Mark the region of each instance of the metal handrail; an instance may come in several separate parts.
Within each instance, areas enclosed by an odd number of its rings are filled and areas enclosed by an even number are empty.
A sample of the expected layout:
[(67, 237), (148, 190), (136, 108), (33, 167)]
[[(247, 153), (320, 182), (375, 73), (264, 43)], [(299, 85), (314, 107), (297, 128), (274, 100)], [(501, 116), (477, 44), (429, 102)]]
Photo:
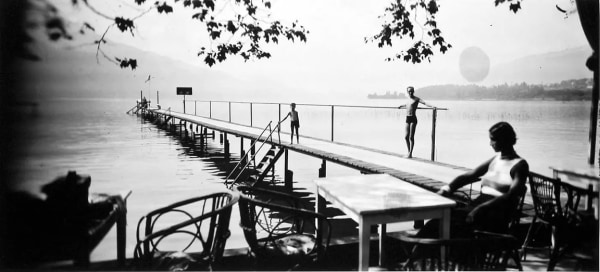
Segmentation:
[[(332, 104), (325, 104), (303, 103), (295, 103), (296, 105), (301, 106), (315, 106), (330, 107), (332, 106), (337, 107), (360, 108), (383, 109), (396, 109), (399, 107), (393, 106), (376, 106), (354, 105)], [(185, 102), (200, 102), (204, 103), (211, 102), (221, 103), (244, 104), (270, 105), (292, 104), (291, 103), (271, 102), (261, 102), (239, 101), (215, 100), (188, 100)], [(449, 110), (446, 108), (436, 107), (437, 110)], [(419, 109), (434, 109), (429, 107), (419, 107)]]
[[(246, 152), (240, 159), (236, 165), (226, 178), (224, 183), (227, 185), (232, 174), (239, 168), (240, 170), (234, 180), (234, 181), (238, 179), (241, 175), (243, 173), (243, 169), (245, 169), (249, 166), (251, 161), (256, 165), (255, 158), (257, 153), (262, 149), (265, 144), (268, 140), (274, 141), (272, 136), (274, 131), (277, 130), (282, 122), (278, 122), (274, 129), (271, 127), (272, 121), (270, 121), (250, 147), (249, 151)], [(269, 134), (267, 135), (265, 140), (261, 141), (261, 143), (256, 152), (252, 154), (252, 158), (245, 160), (245, 159), (253, 148), (254, 148), (267, 129), (269, 130)], [(245, 165), (241, 168), (238, 167), (245, 161), (246, 161)], [(278, 137), (278, 142), (281, 143), (279, 135)]]
[(133, 110), (139, 107), (139, 103), (137, 104), (127, 111), (126, 114), (128, 114), (132, 112)]
[[(194, 102), (196, 108), (197, 102), (204, 102), (209, 103), (209, 107), (208, 118), (224, 121), (232, 123), (232, 117), (231, 104), (246, 104), (250, 105), (250, 126), (253, 127), (253, 104), (272, 105), (277, 105), (279, 109), (278, 117), (281, 123), (281, 117), (282, 105), (289, 105), (289, 103), (271, 102), (257, 102), (237, 101), (215, 100), (189, 100)], [(335, 141), (334, 132), (335, 108), (353, 108), (376, 109), (398, 109), (398, 106), (374, 106), (352, 105), (330, 104), (297, 103), (296, 105), (302, 106), (325, 107), (330, 107), (331, 115), (330, 120), (331, 128), (330, 130), (331, 134), (328, 140)], [(419, 107), (417, 109), (432, 110), (431, 133), (431, 152), (430, 157), (433, 162), (435, 160), (436, 152), (435, 140), (436, 136), (437, 113), (441, 110), (448, 110), (448, 108), (428, 107)], [(212, 115), (212, 102), (219, 103), (228, 103), (228, 117), (226, 120), (215, 118)]]

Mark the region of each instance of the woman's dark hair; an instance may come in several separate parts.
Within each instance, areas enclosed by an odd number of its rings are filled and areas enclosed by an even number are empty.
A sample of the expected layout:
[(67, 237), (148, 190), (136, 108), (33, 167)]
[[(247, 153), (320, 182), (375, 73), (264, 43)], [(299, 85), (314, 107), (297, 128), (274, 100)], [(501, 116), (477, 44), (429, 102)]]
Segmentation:
[(494, 140), (498, 142), (513, 145), (516, 143), (516, 134), (513, 128), (509, 123), (505, 122), (498, 122), (489, 129), (489, 131)]

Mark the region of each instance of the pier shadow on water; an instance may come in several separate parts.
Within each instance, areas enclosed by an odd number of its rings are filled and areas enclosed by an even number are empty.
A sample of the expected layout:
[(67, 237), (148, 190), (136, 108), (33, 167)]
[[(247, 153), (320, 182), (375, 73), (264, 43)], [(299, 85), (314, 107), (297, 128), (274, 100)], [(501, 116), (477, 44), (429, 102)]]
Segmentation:
[[(199, 132), (201, 129), (189, 124), (173, 126), (154, 121), (154, 122), (142, 119), (142, 122), (151, 122), (157, 127), (165, 131), (167, 136), (176, 141), (180, 146), (176, 148), (181, 151), (182, 160), (190, 158), (198, 158), (206, 162), (206, 166), (201, 170), (209, 172), (214, 176), (222, 179), (224, 188), (227, 188), (225, 181), (227, 177), (234, 169), (243, 155), (232, 151), (228, 156), (224, 150), (224, 143), (222, 137), (218, 131), (208, 131), (208, 135), (200, 136), (191, 134)], [(263, 182), (256, 184), (259, 187), (291, 194), (301, 199), (301, 207), (311, 211), (315, 211), (315, 195), (298, 181), (292, 181), (292, 188), (287, 188), (284, 183), (284, 178), (275, 171), (273, 175), (266, 177)], [(332, 240), (338, 239), (342, 240), (349, 236), (358, 236), (358, 224), (351, 219), (346, 217), (344, 213), (335, 208), (327, 207), (323, 212), (327, 217), (332, 218)], [(239, 218), (232, 218), (232, 222), (238, 222)], [(232, 214), (232, 217), (238, 216), (237, 211)], [(283, 157), (277, 163), (283, 164)], [(249, 185), (242, 182), (237, 185)], [(376, 228), (373, 228), (373, 233), (376, 233)], [(204, 140), (204, 145), (200, 142)]]

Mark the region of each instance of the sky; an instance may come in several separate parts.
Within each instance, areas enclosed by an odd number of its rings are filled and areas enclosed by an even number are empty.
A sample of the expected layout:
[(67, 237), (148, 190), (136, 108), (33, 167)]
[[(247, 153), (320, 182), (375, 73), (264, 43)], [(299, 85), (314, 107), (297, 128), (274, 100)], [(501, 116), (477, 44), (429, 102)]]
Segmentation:
[[(459, 64), (460, 55), (466, 48), (477, 47), (488, 56), (491, 67), (526, 56), (588, 46), (576, 12), (566, 17), (556, 9), (557, 5), (566, 10), (573, 10), (576, 6), (569, 0), (524, 0), (520, 11), (516, 15), (508, 9), (508, 5), (494, 6), (494, 0), (439, 0), (440, 10), (437, 16), (438, 24), (444, 37), (454, 47), (445, 54), (436, 52), (429, 63), (413, 64), (400, 61), (387, 62), (383, 60), (406, 48), (400, 42), (396, 42), (394, 48), (378, 48), (375, 43), (365, 43), (363, 38), (375, 34), (383, 22), (379, 17), (390, 0), (272, 0), (272, 18), (291, 23), (297, 20), (309, 30), (308, 41), (292, 43), (285, 41), (276, 46), (267, 46), (272, 58), (245, 62), (240, 58), (234, 57), (209, 69), (196, 54), (200, 47), (207, 45), (204, 27), (190, 18), (192, 13), (183, 9), (180, 2), (174, 5), (175, 12), (168, 15), (160, 14), (153, 11), (136, 20), (135, 38), (114, 28), (107, 35), (108, 39), (162, 55), (212, 71), (231, 74), (242, 80), (253, 80), (257, 83), (288, 92), (290, 96), (298, 96), (302, 93), (360, 94), (390, 90), (402, 90), (411, 85), (418, 87), (439, 84), (470, 84), (460, 73)], [(73, 29), (77, 29), (85, 20), (96, 27), (96, 35), (101, 34), (110, 22), (89, 12), (85, 7), (73, 8), (70, 0), (56, 0), (58, 5)], [(132, 16), (143, 11), (131, 1), (117, 0), (109, 1), (89, 0), (94, 7), (106, 14)], [(486, 85), (493, 84), (483, 79), (479, 84)]]

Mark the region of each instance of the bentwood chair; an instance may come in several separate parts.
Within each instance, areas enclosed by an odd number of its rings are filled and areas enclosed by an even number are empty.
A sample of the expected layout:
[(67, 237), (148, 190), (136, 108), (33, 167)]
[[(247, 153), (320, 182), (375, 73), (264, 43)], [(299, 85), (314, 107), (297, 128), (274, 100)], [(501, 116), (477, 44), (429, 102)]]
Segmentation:
[[(220, 262), (224, 251), (226, 240), (230, 237), (229, 225), (232, 206), (239, 201), (239, 194), (235, 192), (220, 192), (188, 199), (155, 210), (140, 218), (137, 228), (137, 242), (134, 253), (134, 265), (136, 269), (151, 270), (213, 270)], [(143, 236), (139, 235), (143, 232)]]
[(326, 256), (331, 237), (331, 225), (326, 216), (315, 212), (297, 207), (296, 198), (285, 193), (243, 186), (236, 187), (241, 193), (239, 204), (241, 227), (250, 249), (250, 254), (254, 260), (254, 268), (258, 270), (323, 270), (326, 263)]
[(474, 237), (468, 238), (453, 238), (449, 239), (421, 238), (410, 236), (400, 236), (399, 239), (403, 244), (408, 257), (406, 261), (400, 264), (399, 270), (420, 271), (451, 271), (486, 270), (502, 271), (507, 269), (510, 259), (514, 260), (520, 271), (522, 268), (518, 256), (518, 251), (520, 244), (516, 238), (511, 235), (494, 233), (488, 232), (476, 231)]

